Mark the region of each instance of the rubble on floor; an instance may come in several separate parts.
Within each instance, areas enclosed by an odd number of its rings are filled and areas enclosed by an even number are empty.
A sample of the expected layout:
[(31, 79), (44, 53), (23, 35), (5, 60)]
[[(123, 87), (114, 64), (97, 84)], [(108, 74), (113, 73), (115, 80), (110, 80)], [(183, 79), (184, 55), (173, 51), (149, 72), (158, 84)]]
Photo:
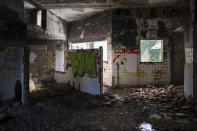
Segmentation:
[(0, 124), (5, 122), (9, 120), (15, 118), (11, 116), (10, 117), (10, 112), (17, 110), (21, 107), (22, 104), (19, 102), (12, 100), (8, 100), (10, 101), (5, 101), (0, 103)]
[(146, 131), (195, 131), (197, 127), (196, 123), (197, 121), (197, 107), (192, 103), (188, 103), (183, 97), (183, 86), (173, 86), (173, 85), (161, 87), (141, 87), (121, 89), (109, 89), (103, 96), (94, 96), (71, 89), (65, 85), (53, 83), (49, 83), (48, 88), (44, 88), (33, 92), (29, 97), (30, 101), (29, 100), (30, 105), (24, 107), (20, 107), (20, 110), (12, 110), (8, 111), (8, 115), (13, 119), (3, 120), (7, 122), (0, 123), (0, 130), (28, 131), (41, 130), (57, 131), (61, 130), (80, 131)]

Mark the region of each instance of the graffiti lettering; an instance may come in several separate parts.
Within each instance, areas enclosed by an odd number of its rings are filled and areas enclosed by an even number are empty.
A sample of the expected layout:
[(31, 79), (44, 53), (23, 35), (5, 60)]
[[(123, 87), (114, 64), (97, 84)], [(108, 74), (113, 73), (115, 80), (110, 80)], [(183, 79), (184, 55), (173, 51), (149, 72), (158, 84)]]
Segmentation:
[(191, 67), (191, 63), (186, 63), (186, 67), (189, 68)]
[(16, 73), (4, 73), (0, 74), (0, 79), (3, 80), (7, 81), (12, 79), (16, 78)]
[(162, 73), (163, 75), (162, 70), (156, 70), (152, 72), (153, 74), (153, 78), (156, 82), (157, 81), (162, 79)]
[(17, 54), (16, 56), (17, 52), (15, 48), (12, 49), (11, 47), (10, 49), (8, 49), (5, 57), (5, 61), (8, 62), (16, 62), (17, 60)]
[(16, 49), (15, 48), (11, 48), (7, 50), (7, 55), (16, 55), (17, 53)]
[(146, 77), (147, 75), (147, 73), (143, 71), (141, 72), (132, 73), (134, 72), (128, 72), (127, 69), (124, 69), (124, 73), (132, 75), (134, 77)]
[(91, 77), (96, 77), (97, 73), (96, 64), (96, 60), (97, 52), (95, 51), (91, 51), (87, 52), (83, 51), (78, 51), (80, 52), (75, 52), (69, 53), (69, 57), (71, 61), (72, 66), (72, 70), (75, 77), (78, 75), (83, 77), (84, 73), (88, 73), (88, 76)]
[(127, 58), (126, 59), (125, 57), (121, 59), (127, 63), (128, 62)]
[(15, 55), (9, 55), (5, 56), (5, 61), (8, 62), (16, 62), (17, 60), (17, 56)]
[(101, 62), (100, 61), (100, 56), (97, 56), (97, 63), (99, 66)]
[(139, 50), (135, 50), (129, 49), (130, 50), (126, 49), (122, 49), (124, 50), (114, 50), (114, 54), (118, 54), (117, 55), (113, 60), (113, 64), (118, 58), (119, 60), (119, 57), (123, 54), (139, 54), (140, 53)]
[(16, 48), (7, 48), (7, 51), (6, 49), (4, 54), (6, 55), (2, 56), (2, 58), (0, 58), (5, 60), (5, 62), (2, 62), (0, 65), (0, 80), (8, 81), (17, 77), (17, 75), (15, 71), (17, 70), (17, 66), (14, 63), (12, 64), (8, 62), (16, 62), (17, 60), (17, 52)]
[(1, 67), (3, 68), (2, 69), (10, 71), (16, 71), (18, 69), (16, 68), (18, 67), (9, 65), (5, 65)]
[(70, 63), (70, 59), (68, 55), (66, 58), (66, 62), (69, 63)]

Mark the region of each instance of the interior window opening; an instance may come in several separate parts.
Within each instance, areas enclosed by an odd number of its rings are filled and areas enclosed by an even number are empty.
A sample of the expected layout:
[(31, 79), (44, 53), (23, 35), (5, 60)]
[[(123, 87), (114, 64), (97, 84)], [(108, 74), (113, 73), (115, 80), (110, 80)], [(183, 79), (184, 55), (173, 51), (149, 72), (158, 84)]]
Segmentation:
[(42, 11), (40, 10), (38, 11), (37, 12), (37, 24), (38, 26), (42, 26)]
[(163, 62), (163, 40), (141, 40), (140, 43), (140, 53), (141, 51), (140, 60), (142, 62)]

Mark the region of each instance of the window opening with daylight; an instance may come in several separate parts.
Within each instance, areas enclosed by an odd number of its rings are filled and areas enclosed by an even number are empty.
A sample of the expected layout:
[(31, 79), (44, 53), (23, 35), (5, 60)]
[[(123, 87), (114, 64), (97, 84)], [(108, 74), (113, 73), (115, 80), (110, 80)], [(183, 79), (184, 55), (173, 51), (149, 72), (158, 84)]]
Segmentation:
[(70, 50), (83, 49), (99, 49), (101, 46), (103, 49), (103, 61), (107, 61), (107, 41), (95, 41), (97, 42), (92, 42), (80, 43), (76, 43), (70, 44), (69, 48)]
[(163, 40), (141, 40), (140, 43), (140, 49), (141, 55), (140, 55), (141, 57), (140, 58), (141, 62), (163, 62)]

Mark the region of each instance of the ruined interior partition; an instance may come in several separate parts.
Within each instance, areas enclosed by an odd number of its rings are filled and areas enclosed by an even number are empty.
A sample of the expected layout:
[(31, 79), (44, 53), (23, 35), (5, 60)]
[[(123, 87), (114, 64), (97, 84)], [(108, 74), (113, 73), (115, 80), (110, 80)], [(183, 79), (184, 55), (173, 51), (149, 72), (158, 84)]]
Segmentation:
[(72, 76), (72, 80), (70, 81), (74, 88), (87, 93), (94, 95), (101, 95), (102, 93), (102, 54), (102, 50), (98, 49), (92, 49), (90, 50), (72, 50), (68, 52), (67, 61), (67, 66), (69, 66)]
[(23, 102), (24, 102), (24, 67), (23, 63), (24, 49), (23, 47), (6, 47), (8, 48), (1, 49), (0, 52), (0, 91), (0, 100), (7, 100), (12, 99), (16, 97), (16, 92), (20, 92), (16, 90), (20, 90), (21, 94), (20, 100)]

